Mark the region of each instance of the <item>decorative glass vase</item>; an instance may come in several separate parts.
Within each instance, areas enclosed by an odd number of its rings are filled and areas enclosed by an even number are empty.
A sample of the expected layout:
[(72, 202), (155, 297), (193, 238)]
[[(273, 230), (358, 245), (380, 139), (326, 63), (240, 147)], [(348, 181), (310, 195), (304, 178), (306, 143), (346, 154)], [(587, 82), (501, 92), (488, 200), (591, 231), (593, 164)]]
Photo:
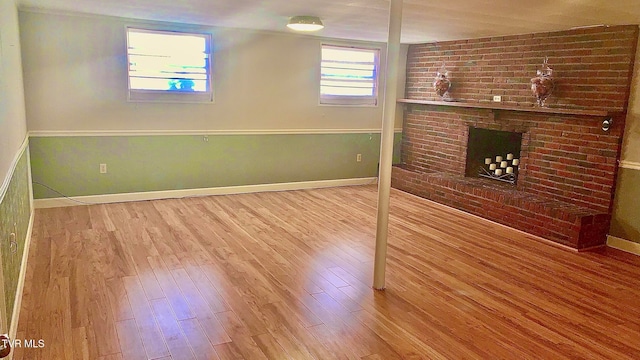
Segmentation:
[(542, 65), (541, 69), (537, 70), (537, 76), (531, 79), (531, 87), (533, 94), (536, 98), (538, 106), (544, 107), (546, 99), (550, 96), (554, 89), (554, 80), (552, 75), (553, 69), (548, 66), (548, 57), (545, 57), (544, 61)]
[(449, 79), (449, 72), (446, 68), (444, 62), (442, 66), (438, 71), (434, 79), (433, 86), (435, 91), (437, 95), (444, 99), (449, 99), (449, 90), (451, 87), (451, 82)]

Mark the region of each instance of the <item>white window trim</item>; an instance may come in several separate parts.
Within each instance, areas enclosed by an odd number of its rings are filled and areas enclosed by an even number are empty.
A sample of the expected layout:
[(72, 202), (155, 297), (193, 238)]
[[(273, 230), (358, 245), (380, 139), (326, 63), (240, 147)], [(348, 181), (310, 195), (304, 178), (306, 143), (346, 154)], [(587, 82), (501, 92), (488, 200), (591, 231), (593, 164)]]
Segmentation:
[[(213, 49), (212, 34), (208, 32), (193, 30), (169, 30), (165, 28), (160, 29), (153, 26), (125, 26), (126, 57), (127, 61), (126, 66), (127, 102), (147, 102), (170, 103), (198, 103), (202, 104), (214, 102), (213, 61), (214, 54)], [(131, 89), (129, 75), (129, 42), (128, 31), (131, 29), (142, 31), (147, 31), (151, 33), (182, 34), (200, 36), (205, 37), (208, 50), (208, 92), (180, 92), (161, 90), (145, 90)]]
[[(318, 91), (318, 105), (332, 107), (336, 106), (343, 107), (378, 107), (380, 103), (379, 92), (381, 85), (380, 72), (381, 74), (381, 54), (382, 50), (380, 47), (364, 46), (348, 45), (336, 43), (328, 43), (322, 42), (320, 45), (317, 89)], [(375, 99), (374, 104), (360, 103), (357, 102), (363, 98), (356, 96), (322, 95), (320, 89), (322, 77), (322, 49), (324, 46), (342, 48), (349, 48), (359, 50), (367, 50), (374, 51), (376, 71), (374, 87), (374, 95), (371, 97)], [(323, 102), (323, 98), (329, 98), (333, 100), (329, 103)]]

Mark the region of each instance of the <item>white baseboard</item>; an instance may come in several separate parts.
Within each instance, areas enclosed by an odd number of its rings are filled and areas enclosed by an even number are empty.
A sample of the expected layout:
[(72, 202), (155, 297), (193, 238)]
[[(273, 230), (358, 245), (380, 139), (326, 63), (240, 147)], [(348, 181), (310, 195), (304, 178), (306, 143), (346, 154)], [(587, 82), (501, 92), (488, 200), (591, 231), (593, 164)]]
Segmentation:
[(282, 183), (250, 185), (206, 188), (143, 192), (111, 194), (84, 196), (79, 196), (68, 198), (60, 198), (38, 199), (34, 200), (34, 205), (36, 209), (41, 208), (47, 208), (109, 203), (152, 200), (198, 196), (223, 195), (259, 192), (295, 190), (332, 187), (374, 184), (377, 182), (377, 177), (363, 178), (324, 180)]
[(619, 166), (622, 168), (632, 169), (636, 170), (640, 170), (640, 164), (639, 162), (635, 162), (623, 160), (621, 160)]
[(634, 242), (620, 238), (614, 236), (608, 235), (607, 240), (607, 246), (623, 251), (631, 253), (640, 256), (640, 243)]
[(26, 235), (23, 249), (21, 266), (16, 290), (16, 294), (14, 304), (9, 331), (9, 339), (16, 339), (19, 318), (26, 275), (27, 264), (34, 221), (34, 212), (32, 209), (30, 216), (29, 223)]

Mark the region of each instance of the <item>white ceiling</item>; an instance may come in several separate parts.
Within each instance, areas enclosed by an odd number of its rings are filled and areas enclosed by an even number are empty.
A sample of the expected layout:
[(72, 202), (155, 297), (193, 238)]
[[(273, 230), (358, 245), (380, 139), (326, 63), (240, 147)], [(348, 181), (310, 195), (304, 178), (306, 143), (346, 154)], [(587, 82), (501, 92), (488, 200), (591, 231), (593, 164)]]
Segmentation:
[[(389, 0), (63, 0), (18, 0), (19, 7), (59, 11), (97, 14), (153, 20), (275, 31), (289, 31), (284, 27), (289, 17), (296, 15), (318, 15), (327, 26), (316, 35), (327, 37), (386, 42)], [(550, 31), (602, 24), (640, 24), (640, 0), (416, 0), (404, 0), (402, 43), (415, 43)]]

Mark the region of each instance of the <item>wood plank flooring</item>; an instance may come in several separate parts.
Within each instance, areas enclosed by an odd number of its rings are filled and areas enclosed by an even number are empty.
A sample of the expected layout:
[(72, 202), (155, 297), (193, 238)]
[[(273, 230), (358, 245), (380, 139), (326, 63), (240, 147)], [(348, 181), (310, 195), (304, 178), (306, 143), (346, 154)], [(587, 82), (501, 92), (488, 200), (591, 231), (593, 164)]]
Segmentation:
[(392, 194), (386, 292), (371, 290), (375, 235), (376, 187), (370, 186), (325, 189), (178, 199), (37, 210), (17, 337), (21, 339), (44, 339), (46, 347), (35, 349), (16, 348), (14, 359), (222, 359), (606, 359), (640, 359), (640, 257), (609, 249), (581, 254), (553, 246), (534, 237), (395, 190)]

